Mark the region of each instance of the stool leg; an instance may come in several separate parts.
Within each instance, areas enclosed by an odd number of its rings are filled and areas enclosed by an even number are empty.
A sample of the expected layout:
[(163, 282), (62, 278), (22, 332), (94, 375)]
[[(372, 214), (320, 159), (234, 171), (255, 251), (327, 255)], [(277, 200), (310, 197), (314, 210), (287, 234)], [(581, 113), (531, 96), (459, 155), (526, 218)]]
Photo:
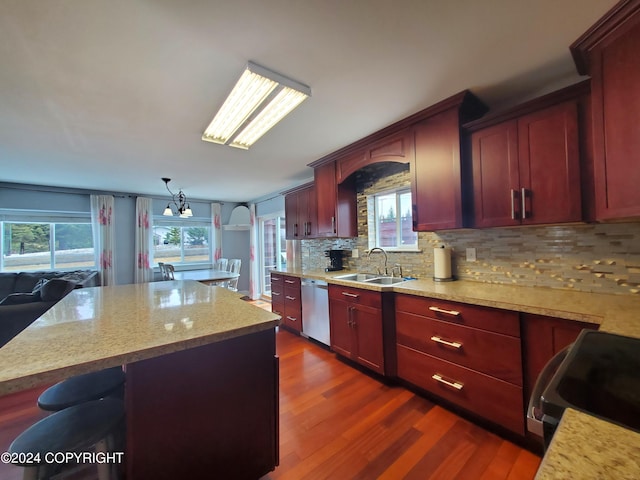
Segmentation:
[(23, 480), (36, 480), (38, 479), (39, 467), (35, 466), (31, 467), (24, 467), (23, 472)]
[[(111, 480), (111, 471), (109, 463), (97, 463), (98, 480)], [(96, 443), (95, 448), (95, 452), (102, 452), (106, 454), (109, 451), (106, 439), (103, 439)]]

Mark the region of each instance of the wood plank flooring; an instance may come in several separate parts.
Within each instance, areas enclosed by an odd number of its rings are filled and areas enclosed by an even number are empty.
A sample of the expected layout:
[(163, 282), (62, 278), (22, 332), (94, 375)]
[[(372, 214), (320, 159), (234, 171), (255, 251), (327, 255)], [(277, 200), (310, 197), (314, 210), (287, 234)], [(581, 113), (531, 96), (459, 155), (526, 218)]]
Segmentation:
[[(307, 340), (280, 330), (277, 334), (277, 348), (280, 359), (280, 466), (261, 480), (290, 479), (294, 480), (403, 479), (526, 480), (534, 478), (540, 458), (401, 387), (386, 385), (338, 360), (334, 354)], [(37, 409), (36, 400), (42, 388), (0, 399), (0, 451), (5, 451), (10, 443), (20, 432), (46, 414)], [(20, 480), (22, 473), (21, 468), (0, 463), (0, 480)], [(91, 471), (73, 478), (87, 480), (96, 478)]]

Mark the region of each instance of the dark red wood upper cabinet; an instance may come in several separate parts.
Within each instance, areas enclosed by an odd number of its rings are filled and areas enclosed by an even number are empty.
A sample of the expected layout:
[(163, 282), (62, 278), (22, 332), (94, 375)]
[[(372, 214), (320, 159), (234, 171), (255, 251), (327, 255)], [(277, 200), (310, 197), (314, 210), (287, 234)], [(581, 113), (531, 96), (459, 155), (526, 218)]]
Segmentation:
[(336, 166), (335, 162), (331, 162), (314, 169), (314, 181), (316, 188), (317, 218), (318, 227), (317, 232), (318, 236), (323, 237), (332, 237), (337, 235), (336, 211), (337, 201), (337, 197)]
[(338, 184), (336, 177), (336, 161), (314, 167), (314, 180), (316, 196), (316, 218), (317, 228), (314, 234), (318, 237), (357, 237), (357, 229), (356, 192), (353, 178)]
[(520, 223), (515, 211), (517, 201), (516, 197), (519, 187), (517, 121), (509, 121), (472, 133), (472, 140), (474, 211), (474, 227), (483, 227), (516, 225)]
[(415, 231), (430, 231), (463, 227), (461, 154), (458, 109), (450, 109), (427, 119), (414, 127), (415, 157), (411, 165), (412, 177), (413, 222)]
[(577, 105), (575, 101), (569, 101), (473, 132), (472, 137), (472, 150), (474, 201), (474, 227), (486, 227), (573, 222), (582, 220), (581, 186)]
[(431, 231), (467, 227), (467, 212), (469, 208), (469, 188), (465, 171), (465, 166), (469, 152), (462, 140), (460, 129), (461, 123), (476, 119), (484, 114), (487, 108), (480, 100), (467, 90), (442, 101), (426, 110), (422, 119), (413, 125), (414, 149), (411, 165), (412, 176), (413, 226), (414, 231)]
[(523, 117), (518, 120), (519, 168), (520, 180), (520, 218), (523, 224), (536, 224), (582, 221), (577, 106), (575, 102), (567, 102)]
[(628, 0), (618, 4), (570, 47), (580, 73), (590, 75), (592, 84), (591, 90), (594, 156), (595, 206), (597, 220), (640, 218), (640, 63), (637, 58), (640, 47), (640, 0)]
[(313, 184), (306, 184), (306, 185), (294, 191), (290, 191), (285, 194), (285, 225), (286, 239), (291, 240), (297, 240), (315, 238), (317, 235), (317, 218), (316, 195)]

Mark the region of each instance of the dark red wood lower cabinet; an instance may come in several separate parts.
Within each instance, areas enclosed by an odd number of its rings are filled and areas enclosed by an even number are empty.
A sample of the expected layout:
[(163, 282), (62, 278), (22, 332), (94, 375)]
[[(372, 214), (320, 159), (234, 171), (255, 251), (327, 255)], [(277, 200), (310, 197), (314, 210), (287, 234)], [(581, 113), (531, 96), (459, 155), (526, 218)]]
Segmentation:
[(278, 463), (278, 360), (275, 354), (275, 331), (267, 330), (130, 364), (126, 368), (127, 379), (125, 396), (127, 419), (126, 476), (128, 480), (194, 478), (257, 479), (274, 469)]

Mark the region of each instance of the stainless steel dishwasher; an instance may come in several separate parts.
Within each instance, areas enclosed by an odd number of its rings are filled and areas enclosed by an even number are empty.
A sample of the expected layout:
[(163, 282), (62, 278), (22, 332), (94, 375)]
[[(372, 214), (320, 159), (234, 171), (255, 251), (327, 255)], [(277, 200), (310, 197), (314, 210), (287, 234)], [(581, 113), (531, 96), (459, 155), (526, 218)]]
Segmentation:
[(306, 337), (310, 338), (329, 346), (330, 344), (330, 329), (328, 299), (328, 290), (327, 283), (321, 280), (307, 279), (302, 278), (301, 283), (302, 317), (302, 324), (303, 326), (301, 334)]

